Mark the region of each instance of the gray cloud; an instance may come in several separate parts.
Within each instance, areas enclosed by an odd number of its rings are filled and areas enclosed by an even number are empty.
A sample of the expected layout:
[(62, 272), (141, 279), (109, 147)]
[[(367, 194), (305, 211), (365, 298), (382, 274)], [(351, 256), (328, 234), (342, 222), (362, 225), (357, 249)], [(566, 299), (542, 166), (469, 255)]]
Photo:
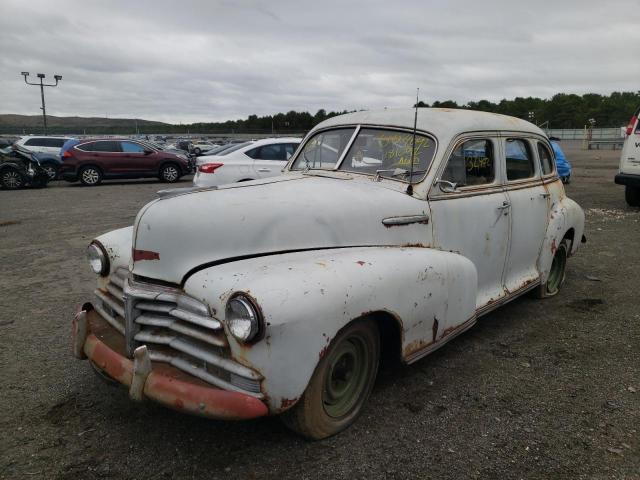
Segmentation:
[(37, 88), (24, 86), (19, 71), (58, 73), (64, 77), (60, 87), (46, 90), (48, 110), (52, 115), (135, 117), (175, 122), (214, 121), (292, 110), (375, 108), (412, 105), (417, 86), (424, 101), (451, 99), (461, 102), (529, 95), (547, 97), (559, 92), (581, 93), (638, 90), (640, 42), (640, 1), (513, 2), (509, 1), (325, 1), (321, 2), (232, 0), (208, 1), (90, 1), (4, 0), (0, 29), (0, 113), (38, 114), (39, 102)]

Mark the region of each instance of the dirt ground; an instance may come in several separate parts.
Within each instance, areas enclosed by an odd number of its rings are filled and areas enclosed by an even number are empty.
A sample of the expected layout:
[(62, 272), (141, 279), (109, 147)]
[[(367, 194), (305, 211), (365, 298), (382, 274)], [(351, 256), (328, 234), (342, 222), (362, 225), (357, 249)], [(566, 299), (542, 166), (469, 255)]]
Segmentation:
[(106, 385), (93, 374), (87, 362), (76, 361), (70, 354), (70, 325), (75, 306), (91, 298), (95, 280), (83, 255), (86, 244), (96, 235), (131, 224), (137, 211), (164, 185), (147, 181), (109, 183), (90, 189), (55, 181), (45, 190), (0, 191), (0, 370), (2, 385), (0, 403), (0, 478), (95, 479), (100, 478), (351, 478), (503, 478), (640, 479), (640, 301), (638, 297), (640, 256), (640, 210), (625, 205), (623, 188), (613, 184), (620, 151), (582, 151), (577, 144), (562, 143), (574, 169), (573, 181), (566, 190), (586, 211), (588, 243), (569, 262), (568, 278), (560, 295), (542, 302), (526, 296), (482, 318), (474, 328), (413, 366), (387, 366), (382, 370), (363, 416), (349, 430), (322, 442), (308, 442), (290, 433), (276, 417), (241, 423), (214, 422), (177, 413), (152, 404), (130, 403), (125, 390)]

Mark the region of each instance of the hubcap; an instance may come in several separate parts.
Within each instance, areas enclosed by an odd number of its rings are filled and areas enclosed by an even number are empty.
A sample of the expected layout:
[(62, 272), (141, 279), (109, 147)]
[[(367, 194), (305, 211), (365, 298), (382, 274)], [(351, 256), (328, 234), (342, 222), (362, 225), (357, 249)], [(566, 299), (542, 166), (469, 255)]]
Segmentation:
[(562, 246), (557, 249), (555, 254), (553, 260), (547, 283), (547, 291), (550, 293), (555, 293), (560, 287), (564, 273), (565, 266), (566, 262), (566, 249)]
[(99, 174), (96, 170), (92, 169), (87, 169), (83, 171), (82, 176), (83, 181), (88, 184), (94, 184), (98, 182), (99, 178)]
[(165, 180), (169, 181), (173, 181), (177, 179), (178, 175), (178, 173), (175, 167), (166, 167), (164, 170), (164, 176)]
[(3, 182), (6, 187), (11, 188), (19, 188), (22, 184), (22, 179), (20, 175), (16, 172), (12, 171), (7, 171), (3, 176)]
[(50, 180), (54, 180), (56, 176), (56, 169), (50, 166), (46, 166), (44, 167), (43, 167)]
[(329, 364), (324, 383), (323, 396), (323, 403), (326, 414), (334, 418), (339, 418), (349, 414), (364, 392), (370, 372), (370, 352), (364, 340), (358, 336), (353, 336), (343, 340), (333, 351), (328, 360)]

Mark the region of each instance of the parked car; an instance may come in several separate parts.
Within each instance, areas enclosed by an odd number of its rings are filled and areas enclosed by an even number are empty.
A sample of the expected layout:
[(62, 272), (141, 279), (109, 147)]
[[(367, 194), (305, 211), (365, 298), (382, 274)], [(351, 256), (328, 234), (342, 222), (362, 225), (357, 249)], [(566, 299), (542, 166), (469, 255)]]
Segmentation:
[(209, 150), (217, 146), (217, 145), (211, 142), (207, 141), (195, 141), (190, 144), (189, 149), (190, 152), (198, 156), (204, 151)]
[(84, 185), (92, 186), (100, 184), (103, 179), (141, 178), (158, 177), (161, 181), (170, 182), (176, 182), (182, 176), (191, 172), (192, 166), (189, 160), (183, 155), (178, 155), (152, 147), (148, 143), (126, 139), (117, 139), (110, 138), (85, 140), (67, 149), (64, 153), (60, 173), (65, 180), (72, 182), (80, 180)]
[(626, 132), (627, 137), (625, 140), (621, 153), (619, 172), (615, 177), (615, 184), (625, 185), (625, 200), (628, 205), (634, 207), (640, 207), (640, 107), (634, 113), (627, 127)]
[(37, 159), (40, 165), (46, 172), (48, 176), (50, 181), (56, 180), (58, 177), (62, 162), (60, 155), (46, 153), (32, 152), (33, 157)]
[(46, 171), (40, 166), (36, 156), (34, 153), (18, 145), (0, 149), (0, 185), (6, 189), (16, 189), (28, 186), (39, 188), (46, 186), (49, 179)]
[(555, 157), (555, 161), (558, 174), (561, 180), (565, 184), (569, 184), (571, 180), (572, 169), (571, 165), (567, 159), (559, 143), (561, 140), (557, 137), (549, 137), (551, 143)]
[(542, 298), (556, 295), (564, 282), (567, 260), (584, 240), (584, 213), (566, 194), (555, 168), (551, 145), (544, 132), (531, 123), (512, 117), (463, 110), (419, 109), (414, 130), (414, 110), (388, 110), (339, 115), (319, 124), (305, 138), (281, 176), (211, 189), (177, 189), (144, 206), (132, 226), (98, 236), (88, 247), (89, 263), (99, 282), (93, 303), (85, 303), (72, 322), (74, 356), (89, 359), (97, 370), (127, 387), (132, 400), (148, 399), (185, 412), (220, 419), (243, 419), (279, 414), (291, 429), (314, 440), (335, 434), (355, 422), (372, 390), (381, 356), (389, 355), (411, 364), (470, 328), (482, 316), (530, 290)]
[(197, 166), (193, 181), (195, 186), (211, 186), (270, 177), (280, 175), (282, 170), (301, 142), (300, 138), (291, 138), (283, 137), (259, 140), (235, 145), (214, 155), (200, 156), (196, 162)]
[(67, 140), (71, 139), (71, 137), (53, 136), (25, 136), (16, 141), (16, 144), (21, 146), (28, 150), (35, 152), (53, 154), (59, 154), (62, 147)]

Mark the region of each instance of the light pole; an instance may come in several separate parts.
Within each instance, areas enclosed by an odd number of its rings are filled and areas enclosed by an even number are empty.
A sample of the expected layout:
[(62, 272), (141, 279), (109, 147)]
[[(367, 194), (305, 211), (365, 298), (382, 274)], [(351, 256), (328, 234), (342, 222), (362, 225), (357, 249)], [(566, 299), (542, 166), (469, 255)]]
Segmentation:
[(31, 85), (40, 86), (41, 94), (42, 107), (41, 108), (43, 114), (44, 130), (44, 134), (47, 135), (47, 126), (46, 113), (44, 93), (44, 87), (53, 87), (57, 86), (59, 81), (63, 79), (61, 75), (54, 75), (55, 84), (48, 84), (44, 83), (45, 74), (40, 73), (36, 74), (39, 79), (39, 83), (32, 83), (27, 80), (28, 75), (29, 77), (29, 72), (21, 72), (27, 85)]

